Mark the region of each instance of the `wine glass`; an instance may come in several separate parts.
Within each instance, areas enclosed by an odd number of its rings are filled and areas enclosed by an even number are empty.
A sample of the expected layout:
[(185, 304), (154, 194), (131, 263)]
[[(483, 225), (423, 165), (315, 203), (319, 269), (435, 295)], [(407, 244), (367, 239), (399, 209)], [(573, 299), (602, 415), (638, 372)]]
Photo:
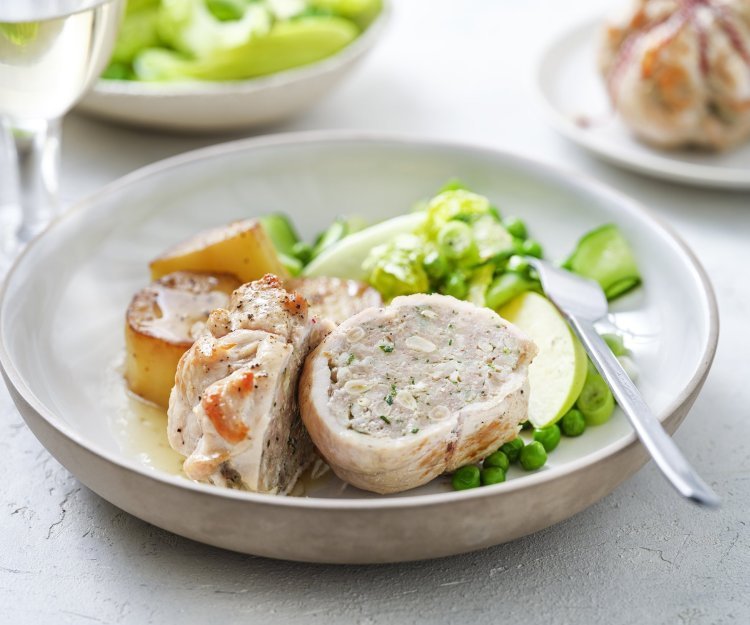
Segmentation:
[[(61, 118), (99, 75), (110, 56), (123, 9), (123, 0), (0, 0), (0, 119), (7, 144), (12, 148), (11, 163), (15, 162), (17, 173), (17, 206), (3, 208), (0, 221), (3, 228), (0, 253), (0, 273), (4, 273), (25, 244), (45, 227), (58, 211), (58, 185)], [(0, 185), (7, 188), (13, 179), (13, 172), (0, 172)]]

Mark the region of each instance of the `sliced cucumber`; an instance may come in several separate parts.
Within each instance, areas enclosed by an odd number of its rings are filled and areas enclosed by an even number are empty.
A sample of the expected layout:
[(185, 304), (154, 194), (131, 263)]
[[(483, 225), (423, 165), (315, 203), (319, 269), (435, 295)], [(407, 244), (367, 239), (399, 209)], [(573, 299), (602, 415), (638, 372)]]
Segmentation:
[(580, 239), (575, 250), (564, 264), (566, 268), (578, 274), (596, 281), (600, 284), (607, 298), (611, 300), (624, 294), (640, 284), (641, 277), (631, 249), (617, 227), (611, 223), (591, 231)]
[(586, 381), (576, 402), (576, 406), (583, 415), (587, 425), (600, 425), (609, 420), (614, 410), (615, 406), (614, 398), (606, 382), (591, 363), (589, 361)]

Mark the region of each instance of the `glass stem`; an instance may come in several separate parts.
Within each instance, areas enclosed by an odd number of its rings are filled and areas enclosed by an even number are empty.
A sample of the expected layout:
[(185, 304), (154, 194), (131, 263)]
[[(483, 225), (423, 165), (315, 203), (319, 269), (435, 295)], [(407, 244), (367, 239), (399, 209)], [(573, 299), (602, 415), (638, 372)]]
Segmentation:
[(20, 242), (25, 244), (43, 229), (58, 212), (59, 203), (58, 192), (60, 153), (61, 119), (40, 120), (17, 122), (13, 123), (11, 129), (16, 152), (18, 175), (19, 200), (21, 208), (21, 220), (17, 235)]

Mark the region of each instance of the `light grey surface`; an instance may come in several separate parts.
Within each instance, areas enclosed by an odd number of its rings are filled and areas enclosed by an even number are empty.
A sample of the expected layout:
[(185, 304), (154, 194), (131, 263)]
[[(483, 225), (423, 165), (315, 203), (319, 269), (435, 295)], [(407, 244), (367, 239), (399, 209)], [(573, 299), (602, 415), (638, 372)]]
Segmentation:
[[(4, 390), (1, 395), (0, 443), (6, 476), (0, 503), (0, 623), (234, 623), (441, 623), (484, 622), (704, 624), (750, 623), (750, 514), (750, 329), (750, 280), (750, 195), (696, 190), (645, 179), (598, 162), (554, 134), (545, 123), (533, 98), (531, 69), (547, 34), (589, 12), (599, 3), (581, 0), (574, 5), (548, 0), (400, 0), (391, 33), (358, 74), (333, 97), (305, 117), (276, 130), (332, 127), (395, 130), (508, 148), (593, 175), (639, 199), (678, 230), (704, 262), (717, 290), (722, 328), (717, 359), (703, 392), (675, 438), (697, 469), (724, 499), (720, 512), (701, 511), (678, 499), (651, 464), (603, 501), (565, 523), (515, 543), (456, 558), (394, 566), (334, 567), (283, 563), (232, 554), (177, 538), (124, 514), (83, 488), (47, 454), (22, 423)], [(136, 167), (168, 155), (219, 140), (215, 137), (189, 138), (138, 132), (71, 116), (65, 125), (63, 194), (69, 201)]]

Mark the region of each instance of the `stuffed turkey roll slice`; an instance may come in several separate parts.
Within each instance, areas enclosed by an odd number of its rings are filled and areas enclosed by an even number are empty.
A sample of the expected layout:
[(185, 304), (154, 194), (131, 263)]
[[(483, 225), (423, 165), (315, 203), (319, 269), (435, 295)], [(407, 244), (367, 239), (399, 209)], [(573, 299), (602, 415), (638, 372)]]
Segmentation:
[(528, 411), (528, 367), (536, 353), (536, 346), (522, 333), (491, 310), (441, 295), (413, 295), (397, 298), (386, 308), (370, 308), (348, 319), (330, 333), (307, 359), (300, 384), (300, 409), (305, 426), (319, 451), (340, 478), (359, 488), (380, 493), (400, 492), (426, 483), (437, 476), (484, 457), (515, 436)]

